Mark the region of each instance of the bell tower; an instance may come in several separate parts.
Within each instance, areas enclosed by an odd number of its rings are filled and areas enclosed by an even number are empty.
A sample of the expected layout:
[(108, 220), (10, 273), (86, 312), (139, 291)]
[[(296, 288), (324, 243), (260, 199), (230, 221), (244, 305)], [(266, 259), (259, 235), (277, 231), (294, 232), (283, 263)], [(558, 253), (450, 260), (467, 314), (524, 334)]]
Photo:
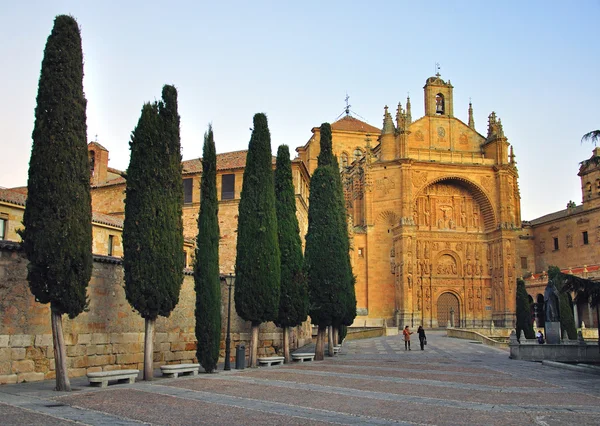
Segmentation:
[(424, 87), (425, 105), (425, 116), (438, 116), (453, 117), (453, 87), (449, 80), (447, 83), (441, 79), (439, 69), (435, 76), (428, 78)]
[(579, 175), (581, 180), (582, 200), (585, 210), (600, 206), (600, 147), (594, 147), (593, 154), (589, 159), (582, 162), (580, 168), (578, 175)]

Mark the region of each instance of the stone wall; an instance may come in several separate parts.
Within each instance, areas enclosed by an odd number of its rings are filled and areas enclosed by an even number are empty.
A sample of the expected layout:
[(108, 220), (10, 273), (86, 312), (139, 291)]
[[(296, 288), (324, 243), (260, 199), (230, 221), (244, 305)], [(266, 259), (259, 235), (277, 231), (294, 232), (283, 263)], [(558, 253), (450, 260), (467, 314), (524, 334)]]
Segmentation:
[[(67, 349), (67, 362), (70, 377), (82, 376), (89, 372), (128, 368), (143, 369), (144, 321), (125, 299), (123, 273), (120, 259), (95, 256), (93, 275), (88, 288), (89, 309), (73, 320), (63, 317), (63, 324)], [(3, 242), (0, 248), (0, 384), (51, 379), (55, 377), (49, 305), (36, 303), (29, 289), (27, 281), (27, 262), (18, 244)], [(155, 368), (165, 364), (195, 362), (196, 340), (194, 332), (195, 322), (195, 297), (193, 276), (186, 274), (182, 288), (179, 303), (169, 318), (159, 317), (156, 324), (154, 355)], [(282, 332), (270, 322), (261, 326), (259, 338), (259, 355), (270, 355), (283, 352)], [(235, 311), (232, 287), (231, 326), (231, 354), (233, 359), (237, 345), (244, 344), (248, 355), (251, 328), (249, 323), (238, 317)], [(292, 330), (290, 348), (294, 349), (311, 342), (311, 324), (307, 322)], [(222, 292), (222, 329), (221, 362), (225, 353), (228, 293), (227, 287), (223, 283)]]
[(510, 352), (510, 358), (514, 359), (539, 362), (544, 361), (550, 361), (576, 363), (596, 363), (600, 362), (600, 353), (598, 350), (598, 343), (582, 340), (569, 340), (563, 341), (559, 344), (538, 344), (537, 340), (533, 339), (521, 339), (521, 343), (516, 341), (516, 337), (513, 333), (509, 344)]

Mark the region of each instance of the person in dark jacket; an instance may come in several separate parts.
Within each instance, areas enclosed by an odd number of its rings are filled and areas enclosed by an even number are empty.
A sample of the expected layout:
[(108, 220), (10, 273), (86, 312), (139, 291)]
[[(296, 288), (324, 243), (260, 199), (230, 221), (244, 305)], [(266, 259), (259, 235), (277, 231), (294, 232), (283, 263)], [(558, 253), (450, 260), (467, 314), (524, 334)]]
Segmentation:
[(425, 332), (422, 326), (419, 326), (417, 331), (419, 338), (421, 350), (424, 350), (424, 347), (426, 343), (426, 337)]

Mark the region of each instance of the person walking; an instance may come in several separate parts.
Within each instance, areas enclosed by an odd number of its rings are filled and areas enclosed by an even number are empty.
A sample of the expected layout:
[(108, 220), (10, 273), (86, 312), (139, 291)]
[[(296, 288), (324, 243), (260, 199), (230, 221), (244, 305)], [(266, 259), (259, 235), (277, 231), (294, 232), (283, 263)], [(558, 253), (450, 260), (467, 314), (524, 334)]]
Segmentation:
[(420, 324), (417, 331), (419, 338), (421, 350), (424, 350), (424, 347), (426, 343), (426, 337), (424, 329)]
[(410, 351), (411, 350), (410, 345), (410, 335), (414, 333), (412, 332), (410, 332), (409, 327), (410, 326), (406, 325), (403, 331), (404, 340), (405, 344), (405, 351), (408, 350)]

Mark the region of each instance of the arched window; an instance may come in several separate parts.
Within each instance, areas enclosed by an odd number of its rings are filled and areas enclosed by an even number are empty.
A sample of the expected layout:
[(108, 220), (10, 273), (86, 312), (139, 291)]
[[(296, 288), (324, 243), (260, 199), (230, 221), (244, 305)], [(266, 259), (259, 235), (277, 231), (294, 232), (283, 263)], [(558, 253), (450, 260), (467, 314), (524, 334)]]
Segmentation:
[(357, 160), (361, 158), (363, 154), (362, 150), (361, 149), (357, 147), (354, 151), (354, 160)]
[(348, 155), (346, 152), (342, 152), (341, 157), (341, 163), (342, 167), (347, 167), (349, 166), (348, 161)]
[(445, 111), (445, 105), (444, 96), (440, 93), (438, 93), (435, 98), (436, 102), (436, 114), (444, 115)]
[(95, 165), (95, 151), (89, 151), (89, 158), (90, 172), (92, 176), (94, 175)]
[(590, 182), (587, 182), (585, 188), (586, 188), (586, 192), (590, 192), (592, 191), (592, 187)]

